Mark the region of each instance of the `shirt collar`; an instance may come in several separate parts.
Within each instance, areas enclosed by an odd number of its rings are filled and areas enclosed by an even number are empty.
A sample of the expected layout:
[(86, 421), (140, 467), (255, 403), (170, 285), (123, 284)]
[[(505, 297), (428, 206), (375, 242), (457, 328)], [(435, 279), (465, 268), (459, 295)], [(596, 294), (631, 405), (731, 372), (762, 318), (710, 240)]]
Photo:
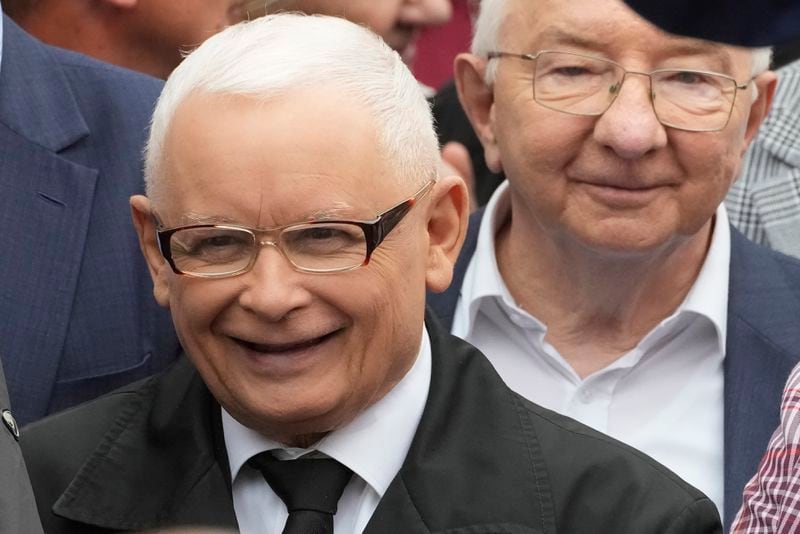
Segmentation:
[(710, 320), (716, 330), (720, 353), (725, 355), (725, 344), (727, 333), (727, 319), (731, 241), (729, 221), (724, 204), (720, 204), (716, 211), (711, 241), (706, 257), (696, 280), (675, 315), (685, 312), (693, 312)]
[[(495, 235), (510, 214), (510, 196), (508, 192), (508, 182), (504, 181), (493, 194), (486, 207), (479, 231), (476, 249), (466, 272), (456, 315), (469, 323), (454, 324), (453, 333), (466, 338), (471, 335), (477, 313), (484, 301), (491, 299), (501, 299), (508, 308), (518, 308), (500, 273), (495, 254)], [(715, 221), (710, 246), (700, 272), (686, 297), (676, 312), (667, 321), (686, 312), (692, 312), (711, 321), (717, 334), (720, 351), (724, 355), (727, 330), (727, 317), (731, 237), (728, 217), (724, 204), (720, 204), (715, 213)], [(544, 333), (546, 326), (534, 318), (535, 323)]]
[(265, 437), (235, 420), (226, 410), (222, 408), (222, 425), (231, 473), (231, 479), (235, 481), (242, 467), (250, 458), (258, 453), (274, 449), (283, 449), (282, 458), (295, 458), (312, 451), (317, 451), (342, 463), (364, 480), (380, 497), (384, 495), (393, 479), (402, 466), (422, 415), (428, 394), (431, 374), (431, 349), (427, 330), (423, 328), (420, 351), (414, 364), (400, 382), (381, 399), (356, 416), (351, 422), (327, 435), (310, 449), (288, 448), (280, 443)]
[(506, 219), (510, 210), (510, 204), (507, 181), (503, 181), (492, 195), (486, 207), (478, 232), (478, 237), (475, 252), (469, 263), (462, 285), (461, 296), (458, 302), (452, 331), (456, 335), (466, 338), (471, 336), (477, 314), (483, 302), (498, 298), (504, 301), (509, 308), (515, 308), (516, 304), (500, 273), (495, 254), (495, 236), (501, 225)]

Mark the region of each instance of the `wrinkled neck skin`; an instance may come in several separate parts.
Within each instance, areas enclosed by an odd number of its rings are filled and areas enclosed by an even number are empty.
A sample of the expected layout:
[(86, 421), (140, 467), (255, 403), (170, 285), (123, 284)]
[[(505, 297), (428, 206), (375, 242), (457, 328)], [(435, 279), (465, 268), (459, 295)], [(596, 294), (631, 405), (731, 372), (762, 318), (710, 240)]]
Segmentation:
[(515, 215), (514, 222), (507, 221), (496, 235), (496, 253), (501, 274), (517, 304), (546, 325), (548, 330), (546, 338), (583, 378), (608, 365), (635, 347), (646, 334), (677, 309), (686, 296), (698, 275), (709, 247), (713, 226), (713, 219), (692, 236), (678, 238), (653, 250), (630, 252), (593, 249), (566, 235), (555, 235)]

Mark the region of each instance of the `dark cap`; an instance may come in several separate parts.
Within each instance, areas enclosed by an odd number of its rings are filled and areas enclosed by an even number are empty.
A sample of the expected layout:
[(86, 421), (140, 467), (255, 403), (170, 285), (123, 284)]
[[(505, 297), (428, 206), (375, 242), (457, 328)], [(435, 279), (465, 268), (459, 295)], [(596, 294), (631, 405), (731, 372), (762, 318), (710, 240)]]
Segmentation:
[(800, 40), (800, 0), (626, 0), (629, 5), (641, 15), (668, 32), (709, 40), (744, 46), (762, 46), (783, 44)]

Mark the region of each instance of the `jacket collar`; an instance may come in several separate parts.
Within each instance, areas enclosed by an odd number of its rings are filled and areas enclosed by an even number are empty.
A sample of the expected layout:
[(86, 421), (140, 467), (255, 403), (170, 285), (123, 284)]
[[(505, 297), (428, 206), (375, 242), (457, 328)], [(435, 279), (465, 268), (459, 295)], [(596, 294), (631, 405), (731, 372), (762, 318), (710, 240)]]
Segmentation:
[(2, 68), (0, 72), (0, 122), (23, 137), (53, 152), (59, 152), (90, 133), (64, 72), (48, 49), (19, 28), (11, 19), (3, 15), (3, 29)]
[(725, 377), (725, 506), (724, 517), (726, 526), (730, 524), (740, 505), (743, 487), (755, 471), (772, 433), (779, 423), (779, 411), (781, 394), (785, 380), (797, 360), (797, 348), (800, 344), (800, 331), (797, 327), (797, 319), (800, 315), (800, 291), (797, 281), (800, 277), (800, 261), (768, 250), (749, 241), (741, 233), (732, 229), (727, 345), (724, 371)]
[(236, 523), (230, 490), (230, 483), (221, 436), (217, 436), (212, 415), (220, 411), (204, 384), (190, 363), (184, 357), (169, 371), (158, 379), (147, 381), (137, 391), (135, 397), (124, 405), (114, 423), (53, 507), (55, 515), (91, 525), (116, 530), (146, 530), (177, 524), (235, 527)]

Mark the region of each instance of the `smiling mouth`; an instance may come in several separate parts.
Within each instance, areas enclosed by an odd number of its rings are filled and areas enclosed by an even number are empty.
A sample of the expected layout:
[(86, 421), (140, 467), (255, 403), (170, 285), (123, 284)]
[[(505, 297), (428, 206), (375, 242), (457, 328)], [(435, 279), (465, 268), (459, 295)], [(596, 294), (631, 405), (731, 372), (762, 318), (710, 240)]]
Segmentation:
[(322, 336), (297, 342), (275, 344), (267, 343), (269, 344), (256, 343), (237, 338), (232, 338), (236, 342), (250, 351), (265, 354), (285, 354), (304, 351), (322, 344), (338, 334), (342, 330), (335, 330)]
[(645, 187), (640, 185), (626, 186), (622, 186), (603, 183), (597, 183), (583, 182), (584, 190), (595, 201), (613, 209), (637, 209), (650, 204), (660, 197), (665, 186), (661, 185), (649, 185)]

